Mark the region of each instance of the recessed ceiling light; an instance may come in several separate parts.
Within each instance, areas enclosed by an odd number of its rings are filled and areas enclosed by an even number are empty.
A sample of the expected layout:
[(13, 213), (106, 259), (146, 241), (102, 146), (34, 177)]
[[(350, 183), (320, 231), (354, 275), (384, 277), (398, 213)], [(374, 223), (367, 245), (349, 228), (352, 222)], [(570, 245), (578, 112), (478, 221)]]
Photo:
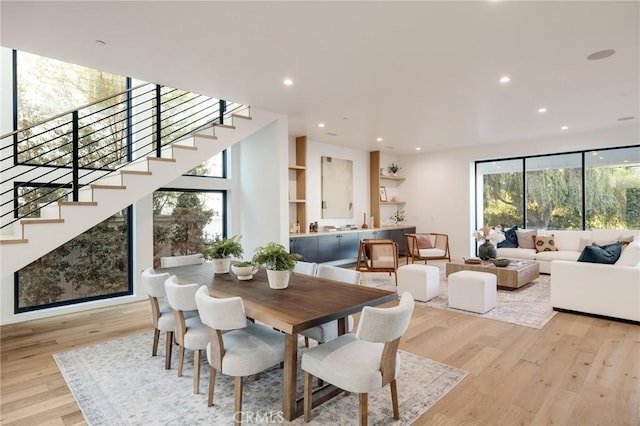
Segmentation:
[(565, 125), (561, 127), (561, 130), (568, 130), (568, 126)]
[(324, 128), (325, 126), (325, 124), (323, 123), (319, 123), (318, 126), (320, 128)]
[(598, 155), (598, 152), (597, 151), (593, 151), (592, 154), (594, 156)]
[(598, 60), (606, 58), (611, 56), (615, 54), (615, 50), (611, 49), (605, 49), (607, 50), (603, 50), (595, 52), (587, 56), (588, 61), (589, 60)]
[(505, 75), (506, 76), (502, 76), (499, 80), (499, 82), (505, 84), (509, 82), (510, 82), (510, 77)]
[(293, 85), (293, 81), (290, 79), (288, 78), (283, 81), (283, 83), (284, 85), (289, 86)]
[(598, 160), (602, 160), (605, 158), (603, 157), (598, 157)]
[(636, 117), (630, 116), (626, 116), (624, 117), (618, 118), (618, 121), (625, 121), (632, 120)]
[(538, 110), (539, 113), (546, 113), (547, 111), (548, 110), (544, 107), (540, 107)]
[(378, 142), (382, 142), (383, 140), (383, 138), (379, 137), (375, 140)]
[(420, 151), (421, 149), (421, 147), (416, 147), (415, 149), (416, 151)]

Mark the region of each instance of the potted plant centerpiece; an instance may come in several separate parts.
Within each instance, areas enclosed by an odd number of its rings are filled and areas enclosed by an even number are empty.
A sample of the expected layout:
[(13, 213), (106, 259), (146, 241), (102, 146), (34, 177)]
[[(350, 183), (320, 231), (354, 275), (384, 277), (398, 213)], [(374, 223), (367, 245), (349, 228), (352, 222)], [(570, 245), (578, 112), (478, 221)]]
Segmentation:
[(233, 262), (231, 266), (231, 271), (237, 276), (238, 280), (248, 280), (252, 279), (254, 275), (260, 267), (252, 262), (248, 261), (240, 261), (238, 262)]
[(253, 263), (260, 265), (264, 264), (267, 269), (267, 276), (271, 289), (283, 289), (288, 287), (289, 279), (296, 262), (302, 257), (296, 253), (288, 253), (283, 245), (273, 242), (271, 242), (264, 246), (256, 247), (253, 259)]
[(230, 238), (223, 238), (218, 234), (213, 241), (206, 245), (203, 251), (203, 257), (213, 262), (214, 273), (221, 274), (229, 272), (230, 265), (232, 256), (239, 256), (244, 252), (240, 243), (240, 236), (234, 236)]

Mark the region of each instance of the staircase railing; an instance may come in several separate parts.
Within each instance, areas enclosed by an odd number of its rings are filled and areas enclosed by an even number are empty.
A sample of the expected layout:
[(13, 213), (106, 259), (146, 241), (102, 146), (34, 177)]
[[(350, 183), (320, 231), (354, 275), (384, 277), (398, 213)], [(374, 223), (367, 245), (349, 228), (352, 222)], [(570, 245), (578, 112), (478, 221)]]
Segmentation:
[(246, 106), (158, 85), (147, 83), (15, 131), (0, 136), (0, 163), (2, 168), (0, 176), (0, 191), (1, 230), (26, 217), (37, 217), (41, 209), (60, 200), (79, 201), (79, 189), (140, 158), (151, 156), (162, 157), (163, 148), (192, 134), (217, 124), (224, 124), (225, 118), (234, 113), (249, 110)]

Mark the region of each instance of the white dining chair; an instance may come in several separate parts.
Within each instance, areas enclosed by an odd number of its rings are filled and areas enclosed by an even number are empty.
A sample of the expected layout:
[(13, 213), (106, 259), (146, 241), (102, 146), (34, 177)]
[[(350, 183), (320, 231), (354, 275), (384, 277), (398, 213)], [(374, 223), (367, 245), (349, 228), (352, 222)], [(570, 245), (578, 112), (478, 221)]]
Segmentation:
[(161, 332), (166, 332), (165, 357), (165, 369), (170, 369), (171, 364), (172, 348), (176, 323), (174, 314), (170, 306), (165, 303), (166, 299), (165, 282), (169, 277), (169, 273), (155, 273), (154, 268), (147, 268), (141, 274), (142, 285), (150, 300), (152, 313), (152, 322), (154, 329), (154, 335), (152, 347), (152, 356), (156, 356)]
[(210, 340), (206, 347), (207, 358), (210, 366), (210, 377), (208, 399), (208, 407), (213, 405), (216, 372), (235, 377), (235, 388), (234, 425), (241, 424), (242, 403), (243, 383), (243, 377), (250, 376), (261, 372), (284, 361), (284, 334), (263, 325), (247, 322), (245, 310), (242, 298), (234, 297), (220, 299), (209, 296), (207, 287), (201, 287), (196, 294), (196, 303), (203, 322), (209, 329)]
[[(329, 265), (320, 264), (317, 268), (316, 275), (318, 277), (351, 284), (360, 284), (361, 272)], [(308, 339), (312, 339), (319, 343), (322, 343), (335, 338), (338, 336), (338, 324), (337, 320), (333, 320), (305, 330), (299, 333), (305, 338), (305, 346), (309, 346)], [(350, 314), (347, 318), (347, 332), (353, 331), (354, 321), (354, 317)]]
[(295, 273), (313, 276), (316, 274), (316, 270), (318, 265), (314, 262), (311, 262), (297, 261), (294, 267), (293, 272)]
[(175, 331), (176, 340), (179, 346), (178, 377), (182, 376), (184, 363), (185, 349), (189, 349), (194, 351), (194, 367), (193, 388), (195, 394), (199, 393), (200, 365), (201, 353), (207, 346), (209, 338), (207, 328), (201, 321), (199, 316), (186, 317), (184, 312), (197, 310), (195, 295), (197, 290), (202, 286), (199, 284), (181, 284), (177, 281), (177, 277), (174, 275), (165, 280), (165, 288), (168, 302), (172, 309), (176, 320)]
[(359, 394), (359, 416), (361, 425), (367, 425), (368, 411), (368, 392), (390, 385), (394, 420), (399, 420), (399, 412), (396, 380), (400, 366), (398, 350), (400, 340), (408, 327), (414, 307), (414, 301), (409, 292), (402, 293), (398, 306), (390, 308), (364, 307), (361, 316), (356, 334), (349, 333), (306, 351), (302, 356), (301, 367), (304, 372), (304, 422), (311, 421), (312, 402), (312, 382), (314, 376), (343, 390)]

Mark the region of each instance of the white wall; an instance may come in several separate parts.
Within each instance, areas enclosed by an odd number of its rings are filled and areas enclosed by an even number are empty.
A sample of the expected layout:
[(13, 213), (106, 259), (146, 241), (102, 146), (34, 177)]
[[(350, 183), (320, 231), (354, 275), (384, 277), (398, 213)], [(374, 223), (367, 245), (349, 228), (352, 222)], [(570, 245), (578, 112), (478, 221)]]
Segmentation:
[(622, 125), (614, 129), (584, 134), (568, 134), (561, 137), (521, 141), (437, 152), (420, 154), (400, 157), (398, 161), (403, 168), (402, 173), (407, 178), (402, 187), (403, 194), (407, 200), (406, 209), (408, 222), (416, 225), (418, 232), (440, 232), (449, 234), (451, 254), (455, 257), (467, 257), (475, 253), (475, 243), (471, 236), (471, 232), (474, 228), (474, 161), (481, 160), (564, 152), (638, 144), (640, 140), (640, 127), (636, 124)]

